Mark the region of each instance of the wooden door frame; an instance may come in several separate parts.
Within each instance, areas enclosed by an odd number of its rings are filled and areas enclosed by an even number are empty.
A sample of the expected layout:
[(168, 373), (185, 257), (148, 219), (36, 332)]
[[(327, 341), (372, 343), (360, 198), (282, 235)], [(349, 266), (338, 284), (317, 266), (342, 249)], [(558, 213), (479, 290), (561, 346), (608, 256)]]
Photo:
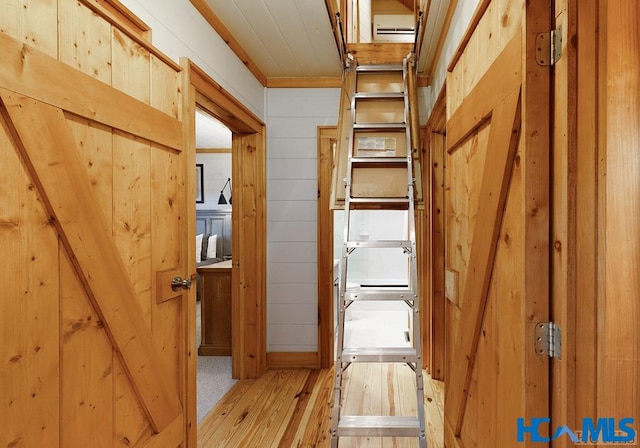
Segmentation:
[(445, 340), (445, 271), (446, 263), (445, 228), (444, 221), (446, 214), (444, 196), (445, 149), (446, 141), (446, 85), (443, 85), (428, 120), (421, 139), (426, 148), (426, 152), (423, 156), (423, 178), (427, 187), (423, 194), (425, 199), (427, 211), (427, 256), (428, 260), (426, 284), (423, 290), (426, 292), (423, 325), (425, 336), (425, 349), (423, 355), (425, 362), (432, 379), (444, 380), (446, 369)]
[[(188, 58), (180, 58), (180, 64), (184, 69), (183, 96), (184, 140), (188, 155), (186, 163), (195, 166), (195, 114), (196, 104), (217, 118), (234, 133), (232, 153), (232, 194), (234, 201), (232, 216), (232, 377), (242, 379), (259, 378), (266, 370), (266, 181), (265, 124)], [(187, 390), (186, 417), (187, 447), (195, 448), (197, 439), (196, 352), (196, 299), (194, 290), (190, 292), (186, 315), (187, 366), (186, 386)], [(188, 201), (194, 205), (188, 208), (186, 225), (189, 241), (195, 240), (195, 175), (191, 170), (187, 170)], [(195, 262), (190, 255), (190, 271), (195, 277)]]
[(318, 357), (321, 368), (330, 368), (334, 361), (334, 325), (333, 277), (334, 267), (333, 263), (334, 237), (333, 221), (334, 211), (330, 209), (330, 204), (333, 164), (333, 156), (330, 144), (332, 139), (337, 140), (337, 126), (319, 126), (317, 131), (318, 171), (318, 236), (317, 240), (318, 258), (318, 283), (317, 287), (318, 295)]

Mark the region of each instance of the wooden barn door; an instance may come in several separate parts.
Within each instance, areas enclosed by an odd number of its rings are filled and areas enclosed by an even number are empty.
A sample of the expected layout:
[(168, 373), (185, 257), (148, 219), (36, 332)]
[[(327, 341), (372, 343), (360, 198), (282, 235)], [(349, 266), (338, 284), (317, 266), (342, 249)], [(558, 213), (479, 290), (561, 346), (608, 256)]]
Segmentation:
[(446, 353), (445, 442), (448, 447), (480, 447), (517, 446), (517, 419), (549, 416), (549, 358), (536, 353), (535, 326), (548, 318), (549, 145), (549, 70), (536, 65), (533, 54), (534, 32), (548, 28), (548, 6), (521, 1), (481, 1), (471, 30), (450, 70), (447, 81), (447, 109), (445, 179), (445, 237)]
[(177, 447), (185, 442), (184, 417), (186, 354), (184, 308), (187, 293), (170, 287), (173, 276), (189, 277), (185, 232), (187, 168), (183, 152), (179, 69), (130, 30), (122, 32), (111, 15), (93, 2), (62, 1), (15, 8), (14, 1), (0, 1), (0, 26), (0, 167), (0, 282), (3, 286), (0, 302), (0, 394), (0, 445), (34, 447)]

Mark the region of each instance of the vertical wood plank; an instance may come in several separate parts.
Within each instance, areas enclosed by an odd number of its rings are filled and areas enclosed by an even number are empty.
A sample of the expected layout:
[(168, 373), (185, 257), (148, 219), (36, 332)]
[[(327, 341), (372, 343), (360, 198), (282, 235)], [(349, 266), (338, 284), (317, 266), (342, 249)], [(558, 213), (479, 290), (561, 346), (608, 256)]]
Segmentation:
[(181, 161), (178, 154), (152, 145), (150, 163), (151, 182), (152, 222), (153, 262), (152, 266), (154, 271), (169, 269), (178, 267), (181, 262), (179, 249), (182, 245), (187, 243), (181, 241), (180, 234), (180, 221), (183, 219), (180, 200), (179, 174), (181, 169)]
[(58, 24), (60, 49), (58, 59), (79, 70), (107, 84), (111, 84), (111, 25), (93, 12), (82, 3), (78, 1), (59, 1)]
[(113, 135), (113, 231), (114, 239), (123, 260), (136, 294), (137, 301), (148, 329), (151, 329), (152, 278), (151, 271), (151, 215), (150, 146), (146, 141), (115, 131)]
[(602, 262), (605, 278), (604, 295), (599, 302), (601, 331), (599, 345), (598, 412), (603, 415), (619, 418), (633, 416), (637, 421), (640, 414), (640, 316), (640, 235), (638, 231), (638, 217), (640, 213), (640, 165), (638, 124), (640, 120), (640, 24), (640, 4), (631, 0), (614, 2), (600, 2), (601, 57), (600, 62), (600, 142), (606, 174), (599, 180), (603, 183), (604, 207), (601, 211), (604, 242), (604, 258)]
[[(153, 211), (153, 222), (154, 272), (172, 267), (181, 268), (183, 277), (189, 277), (195, 272), (187, 270), (191, 262), (186, 259), (188, 251), (186, 242), (190, 233), (185, 226), (188, 221), (186, 213), (188, 207), (187, 203), (186, 178), (193, 175), (191, 166), (185, 166), (188, 159), (193, 160), (193, 146), (185, 146), (189, 150), (178, 153), (164, 151), (157, 147), (152, 147), (152, 175), (155, 186), (152, 190), (153, 203), (155, 207)], [(186, 312), (192, 299), (195, 303), (195, 290), (182, 292), (181, 299), (160, 304), (154, 310), (154, 336), (165, 359), (183, 405), (187, 401), (185, 380), (186, 376), (185, 364), (188, 359), (183, 355), (188, 349), (186, 344), (187, 334)], [(155, 56), (151, 56), (150, 76), (151, 80), (151, 105), (166, 113), (179, 119), (183, 118), (182, 86), (180, 75)], [(187, 144), (195, 134), (183, 137)], [(183, 127), (183, 133), (188, 131)]]
[(3, 0), (0, 7), (3, 12), (0, 16), (0, 33), (5, 33), (30, 46), (34, 47), (50, 56), (55, 58), (58, 53), (58, 45), (57, 24), (58, 2), (49, 0)]
[(82, 158), (93, 190), (101, 204), (105, 204), (102, 210), (105, 217), (106, 230), (111, 232), (113, 219), (113, 146), (112, 129), (94, 122), (66, 113), (67, 123)]
[[(513, 444), (513, 433), (500, 430), (502, 422), (514, 422), (523, 414), (523, 407), (528, 406), (525, 396), (525, 391), (522, 386), (527, 366), (525, 358), (521, 355), (533, 349), (533, 341), (526, 338), (526, 323), (521, 319), (513, 318), (523, 316), (526, 299), (523, 278), (529, 263), (525, 249), (525, 224), (522, 218), (522, 212), (525, 208), (524, 203), (523, 168), (522, 160), (525, 137), (521, 132), (511, 174), (508, 197), (505, 206), (501, 229), (497, 244), (497, 254), (494, 262), (495, 306), (496, 331), (494, 335), (493, 344), (495, 369), (493, 375), (497, 383), (495, 393), (486, 397), (491, 402), (498, 401), (495, 411), (495, 419), (490, 426), (497, 433), (493, 434), (496, 441), (495, 446), (509, 446)], [(480, 440), (489, 435), (489, 427), (481, 430)], [(536, 396), (536, 400), (545, 400), (547, 396)], [(499, 397), (510, 397), (504, 400)], [(491, 373), (484, 372), (488, 377)]]
[(431, 203), (430, 216), (431, 254), (430, 265), (432, 281), (431, 298), (431, 314), (430, 331), (432, 344), (431, 365), (431, 375), (433, 379), (443, 380), (445, 369), (445, 299), (444, 295), (445, 283), (445, 237), (444, 218), (446, 213), (444, 199), (444, 184), (445, 136), (432, 132), (429, 137), (430, 141), (431, 194)]
[[(191, 168), (195, 165), (195, 123), (196, 89), (191, 83), (188, 67), (189, 63), (188, 58), (181, 58), (180, 63), (183, 69), (181, 80), (183, 133), (183, 146), (186, 150), (183, 166), (185, 184), (182, 189), (183, 193), (182, 199), (187, 206), (187, 215), (182, 235), (186, 235), (186, 241), (195, 241), (196, 219), (195, 207), (188, 205), (195, 203), (195, 174)], [(186, 330), (185, 343), (185, 368), (186, 372), (184, 409), (186, 432), (186, 448), (195, 448), (197, 443), (197, 381), (196, 377), (197, 367), (196, 330), (196, 295), (194, 291), (189, 294), (185, 309), (185, 326)], [(187, 269), (187, 274), (193, 274), (196, 269), (194, 245), (185, 245), (186, 257), (183, 267)]]
[(550, 304), (549, 289), (550, 285), (549, 262), (550, 244), (550, 153), (549, 144), (551, 124), (550, 119), (550, 74), (548, 68), (540, 66), (535, 62), (536, 34), (547, 31), (551, 18), (549, 5), (542, 2), (528, 2), (525, 7), (525, 15), (522, 21), (522, 40), (524, 46), (522, 56), (523, 87), (522, 96), (522, 124), (521, 135), (525, 136), (520, 161), (522, 169), (524, 195), (522, 212), (524, 239), (524, 258), (525, 264), (522, 297), (524, 304), (523, 314), (525, 323), (524, 378), (524, 418), (550, 415), (549, 397), (550, 392), (549, 360), (537, 355), (533, 348), (536, 324), (549, 320)]
[(119, 448), (129, 448), (132, 446), (138, 446), (139, 442), (146, 440), (152, 435), (153, 430), (138, 401), (128, 376), (119, 358), (114, 356), (114, 394), (113, 398), (114, 414), (114, 421), (113, 446)]
[(59, 446), (59, 328), (58, 239), (32, 180), (28, 176), (15, 148), (5, 121), (5, 110), (0, 106), (0, 196), (0, 277), (3, 287), (2, 299), (0, 303), (0, 385), (0, 416), (3, 428), (0, 432), (0, 446)]
[(125, 34), (112, 26), (112, 86), (130, 95), (146, 104), (150, 104), (150, 81), (151, 77), (150, 70), (150, 54), (148, 50), (140, 45)]
[(70, 262), (66, 251), (61, 250), (60, 261), (61, 321), (61, 372), (63, 373), (61, 385), (61, 447), (86, 447), (88, 435), (92, 438), (92, 445), (98, 447), (113, 447), (112, 435), (114, 430), (113, 414), (113, 350), (110, 342), (106, 336), (100, 319), (92, 308)]
[[(182, 211), (184, 207), (181, 201), (180, 189), (178, 184), (181, 167), (179, 154), (161, 149), (153, 145), (151, 149), (151, 218), (152, 273), (154, 278), (156, 272), (181, 266), (181, 249), (185, 243), (181, 237), (181, 221), (184, 217)], [(158, 304), (152, 307), (152, 326), (155, 343), (164, 361), (167, 376), (178, 393), (182, 394), (181, 385), (183, 360), (179, 355), (182, 349), (180, 331), (183, 327), (181, 314), (182, 299)], [(152, 282), (153, 297), (157, 294), (155, 282)]]
[(577, 84), (577, 148), (581, 149), (577, 152), (576, 193), (576, 296), (579, 300), (576, 312), (576, 334), (581, 336), (575, 340), (576, 357), (575, 370), (581, 374), (575, 375), (576, 387), (576, 418), (579, 422), (582, 417), (597, 418), (597, 356), (598, 332), (597, 328), (598, 266), (598, 242), (602, 236), (598, 232), (598, 153), (597, 117), (598, 47), (598, 0), (583, 0), (574, 4), (577, 9), (577, 33), (580, 37), (577, 50), (578, 75)]
[[(552, 401), (553, 418), (558, 425), (568, 424), (571, 428), (580, 426), (576, 418), (576, 408), (574, 404), (577, 398), (575, 361), (576, 328), (577, 301), (576, 250), (577, 211), (576, 204), (577, 141), (576, 128), (577, 105), (576, 98), (576, 46), (566, 44), (576, 37), (576, 3), (572, 0), (555, 1), (554, 15), (557, 29), (561, 29), (563, 34), (562, 58), (555, 64), (553, 92), (554, 104), (553, 147), (552, 160), (553, 184), (552, 195), (553, 213), (552, 236), (553, 246), (551, 262), (552, 272), (552, 298), (553, 320), (562, 328), (563, 338), (563, 362), (553, 362)], [(568, 447), (572, 443), (568, 440), (560, 439), (557, 443), (558, 447)]]
[(157, 56), (151, 54), (150, 59), (151, 73), (150, 77), (151, 89), (151, 97), (150, 104), (154, 107), (177, 119), (182, 120), (183, 115), (182, 108), (182, 86), (179, 87), (180, 74), (160, 60)]

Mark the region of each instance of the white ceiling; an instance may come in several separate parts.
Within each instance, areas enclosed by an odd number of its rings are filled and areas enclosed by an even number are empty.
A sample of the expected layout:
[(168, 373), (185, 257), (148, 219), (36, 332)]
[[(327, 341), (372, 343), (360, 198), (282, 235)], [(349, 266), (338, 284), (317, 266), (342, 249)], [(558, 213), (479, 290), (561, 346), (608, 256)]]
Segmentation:
[[(339, 58), (324, 0), (206, 0), (208, 4), (243, 48), (262, 73), (267, 77), (331, 77), (340, 76), (341, 72)], [(425, 13), (426, 27), (421, 55), (418, 66), (420, 75), (429, 75), (449, 5), (452, 0), (431, 0), (426, 2), (428, 9)], [(196, 123), (196, 148), (231, 148), (231, 132), (215, 119), (198, 111)]]
[(266, 77), (301, 77), (340, 76), (340, 62), (332, 32), (331, 25), (324, 0), (207, 0), (208, 4)]
[(196, 108), (196, 148), (219, 148), (228, 149), (232, 147), (232, 133), (225, 125), (210, 115)]
[[(329, 18), (324, 0), (206, 0), (208, 4), (266, 77), (313, 77), (340, 76), (340, 62)], [(451, 0), (431, 0), (425, 2), (427, 6), (426, 17), (426, 29), (419, 66), (420, 74), (429, 75), (439, 38)]]

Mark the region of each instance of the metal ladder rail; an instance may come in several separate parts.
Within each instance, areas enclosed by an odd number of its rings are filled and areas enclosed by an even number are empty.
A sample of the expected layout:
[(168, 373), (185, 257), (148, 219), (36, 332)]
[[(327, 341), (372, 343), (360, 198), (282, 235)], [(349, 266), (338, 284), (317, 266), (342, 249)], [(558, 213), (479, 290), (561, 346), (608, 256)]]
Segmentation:
[[(342, 361), (342, 357), (344, 345), (344, 330), (346, 306), (345, 299), (345, 295), (347, 280), (347, 267), (349, 251), (346, 244), (343, 244), (341, 257), (340, 276), (339, 301), (340, 307), (338, 311), (338, 336), (335, 367), (334, 400), (334, 404), (332, 412), (332, 448), (337, 448), (337, 432), (341, 414), (342, 388), (342, 377), (345, 369), (349, 366)], [(345, 197), (343, 231), (343, 242), (348, 241), (349, 235), (351, 183), (351, 176), (353, 152), (354, 135), (355, 111), (357, 84), (357, 72), (356, 70), (351, 97), (351, 102), (350, 109), (352, 128), (349, 134), (347, 163), (345, 183)]]
[(403, 61), (403, 84), (405, 108), (404, 117), (407, 126), (405, 131), (407, 146), (407, 196), (409, 200), (408, 212), (409, 230), (408, 238), (412, 245), (411, 251), (410, 274), (411, 291), (413, 291), (414, 295), (412, 304), (406, 303), (413, 309), (413, 345), (416, 352), (416, 358), (414, 371), (416, 376), (416, 389), (417, 415), (420, 433), (418, 437), (420, 448), (427, 448), (424, 406), (424, 383), (422, 363), (421, 324), (420, 303), (418, 294), (417, 253), (415, 226), (415, 202), (414, 195), (415, 179), (413, 173), (413, 150), (418, 148), (412, 148), (409, 103), (408, 74), (408, 61), (406, 57)]

